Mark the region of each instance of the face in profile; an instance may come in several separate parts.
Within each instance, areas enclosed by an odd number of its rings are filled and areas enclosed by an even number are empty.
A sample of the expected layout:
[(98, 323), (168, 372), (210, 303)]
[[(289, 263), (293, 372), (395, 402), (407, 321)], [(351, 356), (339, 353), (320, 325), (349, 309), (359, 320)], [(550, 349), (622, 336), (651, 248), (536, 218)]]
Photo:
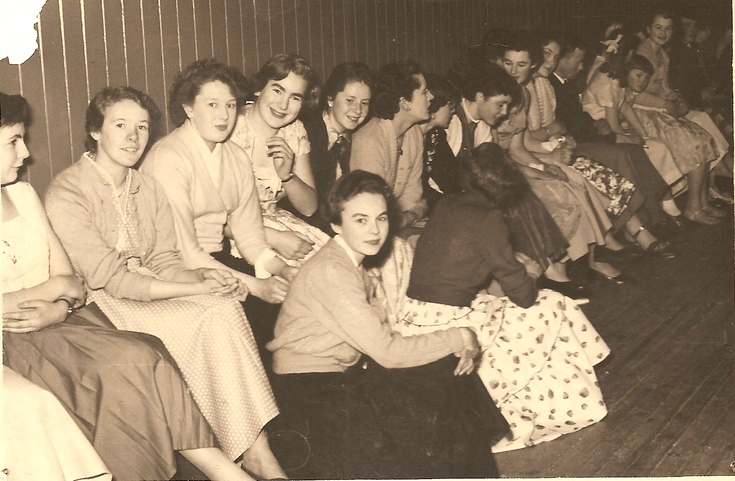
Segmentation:
[(448, 128), (452, 118), (454, 116), (456, 109), (454, 102), (448, 102), (436, 111), (433, 115), (433, 124), (438, 127), (444, 128), (444, 129)]
[(529, 80), (532, 71), (535, 66), (531, 61), (529, 53), (526, 51), (517, 51), (507, 50), (504, 56), (502, 66), (519, 84), (524, 84)]
[(367, 256), (377, 255), (387, 238), (389, 230), (389, 218), (385, 199), (381, 194), (367, 193), (360, 193), (344, 203), (341, 215), (341, 225), (332, 225), (333, 230), (342, 237), (360, 263)]
[(286, 77), (280, 80), (269, 80), (261, 91), (256, 93), (255, 109), (262, 120), (272, 129), (279, 129), (293, 122), (297, 117), (302, 107), (307, 86), (307, 80), (291, 71)]
[(11, 183), (16, 181), (18, 177), (18, 171), (22, 167), (24, 160), (30, 156), (24, 140), (25, 132), (25, 125), (21, 123), (14, 124), (0, 127), (0, 183), (3, 185)]
[(141, 157), (147, 145), (149, 137), (149, 112), (133, 100), (125, 99), (107, 107), (104, 113), (105, 117), (102, 126), (98, 132), (91, 132), (90, 134), (97, 144), (95, 160), (99, 165), (109, 165), (115, 168), (119, 166), (126, 167), (133, 167)]
[(371, 96), (371, 90), (365, 83), (357, 81), (352, 81), (345, 85), (344, 89), (337, 93), (334, 99), (329, 99), (329, 112), (332, 122), (332, 126), (340, 133), (351, 131), (358, 127), (365, 119), (369, 111), (369, 107)]
[(633, 69), (628, 72), (626, 81), (629, 88), (635, 92), (643, 92), (648, 85), (650, 79), (650, 75), (642, 70), (637, 69)]
[(513, 99), (508, 95), (486, 96), (479, 92), (476, 94), (476, 102), (478, 107), (477, 112), (480, 119), (489, 125), (494, 126), (508, 113), (508, 106)]
[(423, 74), (419, 74), (414, 77), (420, 84), (418, 88), (413, 91), (411, 100), (407, 102), (408, 111), (418, 122), (428, 120), (430, 116), (429, 110), (430, 102), (434, 97), (428, 89), (426, 81)]

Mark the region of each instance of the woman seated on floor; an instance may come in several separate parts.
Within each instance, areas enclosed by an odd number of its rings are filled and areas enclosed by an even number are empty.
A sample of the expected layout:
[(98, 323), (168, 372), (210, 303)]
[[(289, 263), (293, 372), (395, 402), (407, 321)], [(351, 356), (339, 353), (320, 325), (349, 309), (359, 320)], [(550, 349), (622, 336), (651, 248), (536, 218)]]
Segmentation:
[(280, 54), (269, 59), (254, 76), (255, 103), (244, 106), (239, 114), (231, 137), (232, 141), (244, 149), (251, 161), (268, 244), (290, 265), (298, 267), (328, 240), (327, 235), (276, 204), (286, 199), (301, 216), (310, 217), (316, 213), (318, 202), (317, 193), (311, 167), (309, 139), (302, 123), (297, 118), (303, 106), (310, 106), (315, 100), (318, 90), (316, 76), (304, 58), (291, 54)]
[(247, 293), (242, 283), (228, 271), (207, 268), (187, 269), (176, 246), (174, 221), (163, 187), (154, 179), (132, 168), (145, 151), (150, 133), (156, 131), (160, 114), (149, 96), (130, 87), (106, 87), (95, 96), (87, 109), (86, 124), (89, 151), (77, 162), (56, 176), (48, 189), (46, 200), (49, 219), (69, 255), (76, 273), (82, 277), (90, 290), (89, 296), (118, 329), (152, 334), (160, 338), (179, 366), (194, 399), (214, 431), (219, 445), (232, 461), (242, 456), (244, 467), (259, 477), (281, 477), (286, 476), (270, 449), (264, 427), (278, 412), (250, 326), (239, 302)]
[[(75, 275), (68, 257), (50, 225), (37, 194), (28, 183), (17, 181), (19, 169), (29, 154), (23, 139), (30, 112), (24, 97), (0, 93), (1, 112), (0, 117), (0, 158), (2, 189), (2, 252), (3, 362), (19, 374), (55, 395), (71, 415), (117, 480), (170, 479), (176, 471), (174, 451), (178, 451), (212, 479), (253, 480), (217, 447), (211, 429), (181, 378), (175, 363), (160, 341), (151, 335), (116, 329), (93, 302), (85, 305), (85, 286)], [(119, 152), (132, 144), (124, 142), (108, 146), (116, 156), (131, 158), (130, 152)]]
[[(303, 109), (301, 119), (306, 130), (311, 147), (309, 157), (316, 187), (320, 208), (326, 204), (326, 200), (335, 182), (341, 175), (349, 173), (349, 166), (351, 151), (352, 132), (362, 124), (369, 112), (373, 81), (370, 69), (364, 64), (357, 62), (349, 62), (336, 65), (321, 89), (320, 109)], [(322, 209), (318, 210), (308, 221), (330, 234), (334, 235)]]
[(409, 337), (393, 332), (386, 305), (378, 301), (375, 290), (380, 288), (367, 273), (363, 264), (381, 253), (389, 237), (392, 199), (388, 185), (380, 176), (357, 169), (337, 180), (328, 200), (329, 216), (336, 235), (305, 264), (293, 283), (277, 320), (274, 340), (267, 346), (273, 353), (274, 387), (287, 424), (307, 438), (312, 453), (307, 465), (293, 476), (301, 478), (340, 478), (489, 477), (499, 475), (489, 448), (493, 439), (506, 433), (507, 426), (473, 372), (477, 346), (474, 334), (468, 328), (452, 328), (445, 331)]
[(446, 195), (441, 199), (418, 242), (411, 270), (406, 302), (395, 329), (406, 337), (461, 327), (471, 327), (477, 335), (482, 354), (478, 363), (478, 374), (500, 411), (510, 424), (511, 434), (493, 446), (493, 452), (512, 450), (551, 440), (599, 421), (608, 413), (593, 368), (609, 354), (610, 350), (573, 300), (551, 290), (536, 291), (535, 281), (542, 273), (540, 266), (526, 256), (513, 251), (503, 213), (518, 203), (530, 189), (522, 174), (504, 159), (506, 153), (496, 143), (484, 143), (473, 151), (469, 163), (473, 187), (460, 194)]

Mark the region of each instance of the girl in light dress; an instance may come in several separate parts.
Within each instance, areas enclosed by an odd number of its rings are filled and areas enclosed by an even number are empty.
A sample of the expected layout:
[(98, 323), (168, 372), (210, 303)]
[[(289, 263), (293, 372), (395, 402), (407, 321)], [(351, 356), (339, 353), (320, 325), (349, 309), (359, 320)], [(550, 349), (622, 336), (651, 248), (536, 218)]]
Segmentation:
[(636, 53), (646, 58), (654, 68), (650, 77), (638, 69), (635, 76), (628, 75), (628, 98), (647, 134), (664, 142), (671, 151), (679, 168), (686, 176), (688, 193), (684, 216), (693, 222), (706, 225), (719, 224), (726, 213), (709, 204), (708, 189), (708, 171), (710, 163), (720, 160), (728, 148), (727, 143), (707, 115), (702, 112), (691, 111), (683, 98), (668, 86), (669, 57), (664, 48), (673, 36), (673, 15), (662, 11), (652, 14), (646, 27), (647, 38), (637, 48)]
[(518, 203), (529, 188), (522, 174), (503, 161), (504, 151), (496, 144), (486, 142), (473, 151), (469, 164), (472, 187), (461, 194), (443, 195), (419, 240), (411, 268), (406, 300), (394, 329), (407, 337), (462, 326), (471, 327), (477, 334), (481, 352), (477, 365), (479, 376), (511, 428), (511, 434), (494, 445), (493, 452), (500, 452), (531, 446), (580, 429), (601, 420), (608, 413), (593, 368), (611, 352), (593, 326), (573, 301), (554, 291), (536, 289), (535, 281), (542, 273), (540, 266), (525, 256), (513, 252), (508, 228), (503, 218), (503, 211)]
[[(78, 447), (77, 456), (85, 452), (68, 429), (81, 429), (116, 480), (169, 479), (177, 472), (174, 452), (178, 451), (211, 479), (253, 480), (215, 446), (213, 433), (182, 379), (174, 361), (157, 338), (147, 334), (116, 329), (94, 302), (85, 304), (86, 288), (74, 272), (60, 241), (51, 228), (38, 196), (30, 185), (18, 180), (18, 171), (29, 154), (23, 139), (30, 112), (24, 97), (0, 94), (0, 158), (2, 189), (2, 222), (3, 362), (19, 374), (55, 395), (77, 424), (72, 428), (63, 427), (63, 419), (57, 419), (64, 430), (60, 433), (48, 432), (49, 436), (59, 435), (67, 445), (54, 450)], [(58, 460), (66, 477), (80, 474), (104, 476), (106, 470), (91, 454), (77, 459), (69, 455)], [(40, 443), (32, 446), (37, 457), (33, 461), (53, 470), (53, 454), (44, 452)], [(31, 394), (31, 390), (10, 375), (4, 380)], [(6, 405), (6, 417), (19, 406)], [(5, 397), (5, 403), (12, 403), (14, 393)], [(24, 472), (11, 470), (11, 479)], [(49, 419), (44, 429), (55, 429)], [(29, 466), (37, 475), (40, 466)], [(52, 479), (46, 471), (40, 479)], [(30, 422), (18, 429), (31, 429)], [(15, 456), (10, 465), (22, 461)]]
[(245, 106), (238, 116), (231, 140), (244, 149), (251, 159), (268, 244), (290, 265), (299, 266), (329, 239), (326, 234), (276, 204), (285, 197), (301, 215), (309, 217), (315, 214), (318, 204), (317, 193), (309, 159), (310, 147), (309, 140), (302, 123), (297, 118), (303, 106), (314, 103), (318, 94), (316, 75), (302, 57), (290, 54), (281, 54), (270, 58), (253, 78), (256, 99), (254, 103)]
[(278, 412), (249, 324), (238, 301), (247, 294), (244, 284), (228, 271), (206, 268), (188, 269), (177, 250), (173, 215), (163, 188), (156, 180), (133, 169), (147, 147), (150, 132), (155, 132), (159, 115), (151, 98), (130, 87), (115, 88), (107, 87), (95, 96), (88, 107), (86, 119), (89, 151), (81, 159), (54, 178), (46, 196), (48, 215), (78, 274), (82, 276), (90, 290), (89, 296), (119, 329), (149, 333), (160, 338), (179, 366), (194, 399), (214, 431), (218, 442), (231, 461), (242, 457), (243, 467), (258, 477), (286, 477), (269, 447), (264, 427)]

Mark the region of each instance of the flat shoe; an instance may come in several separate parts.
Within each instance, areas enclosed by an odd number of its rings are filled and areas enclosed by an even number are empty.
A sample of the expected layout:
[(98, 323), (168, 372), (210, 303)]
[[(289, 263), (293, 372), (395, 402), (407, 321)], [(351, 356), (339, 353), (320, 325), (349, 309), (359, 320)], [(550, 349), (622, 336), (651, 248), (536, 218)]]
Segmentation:
[(634, 284), (634, 279), (623, 275), (622, 273), (617, 276), (610, 276), (594, 269), (591, 269), (593, 275), (613, 284), (617, 285), (630, 284)]
[(692, 222), (704, 225), (717, 225), (721, 223), (721, 219), (715, 218), (709, 215), (703, 210), (700, 210), (692, 214), (684, 214), (685, 217)]
[(658, 240), (653, 242), (646, 248), (640, 247), (647, 255), (654, 257), (665, 258), (667, 259), (676, 257), (676, 253), (672, 250), (672, 246), (670, 242), (662, 240)]
[(551, 280), (547, 278), (539, 278), (537, 281), (537, 287), (540, 289), (546, 288), (557, 292), (576, 301), (579, 304), (583, 304), (589, 302), (590, 293), (586, 287), (580, 284), (577, 284), (570, 281), (566, 282), (560, 282)]

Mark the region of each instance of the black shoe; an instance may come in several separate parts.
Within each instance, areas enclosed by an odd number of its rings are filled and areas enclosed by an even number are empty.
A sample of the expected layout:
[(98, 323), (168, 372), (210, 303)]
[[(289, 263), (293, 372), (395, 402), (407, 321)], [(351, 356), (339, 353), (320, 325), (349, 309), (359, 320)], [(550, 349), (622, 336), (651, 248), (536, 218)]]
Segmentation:
[(590, 301), (591, 293), (584, 285), (574, 283), (570, 281), (568, 282), (560, 282), (551, 280), (544, 277), (537, 280), (537, 287), (540, 289), (550, 289), (574, 300), (579, 305), (585, 304)]
[(631, 244), (625, 243), (623, 249), (617, 250), (613, 250), (603, 246), (597, 246), (595, 249), (595, 260), (602, 262), (613, 262), (628, 259), (641, 257), (642, 253), (640, 250)]
[(621, 274), (617, 276), (610, 276), (594, 269), (590, 269), (591, 275), (602, 280), (616, 285), (631, 284), (635, 284), (635, 279)]

